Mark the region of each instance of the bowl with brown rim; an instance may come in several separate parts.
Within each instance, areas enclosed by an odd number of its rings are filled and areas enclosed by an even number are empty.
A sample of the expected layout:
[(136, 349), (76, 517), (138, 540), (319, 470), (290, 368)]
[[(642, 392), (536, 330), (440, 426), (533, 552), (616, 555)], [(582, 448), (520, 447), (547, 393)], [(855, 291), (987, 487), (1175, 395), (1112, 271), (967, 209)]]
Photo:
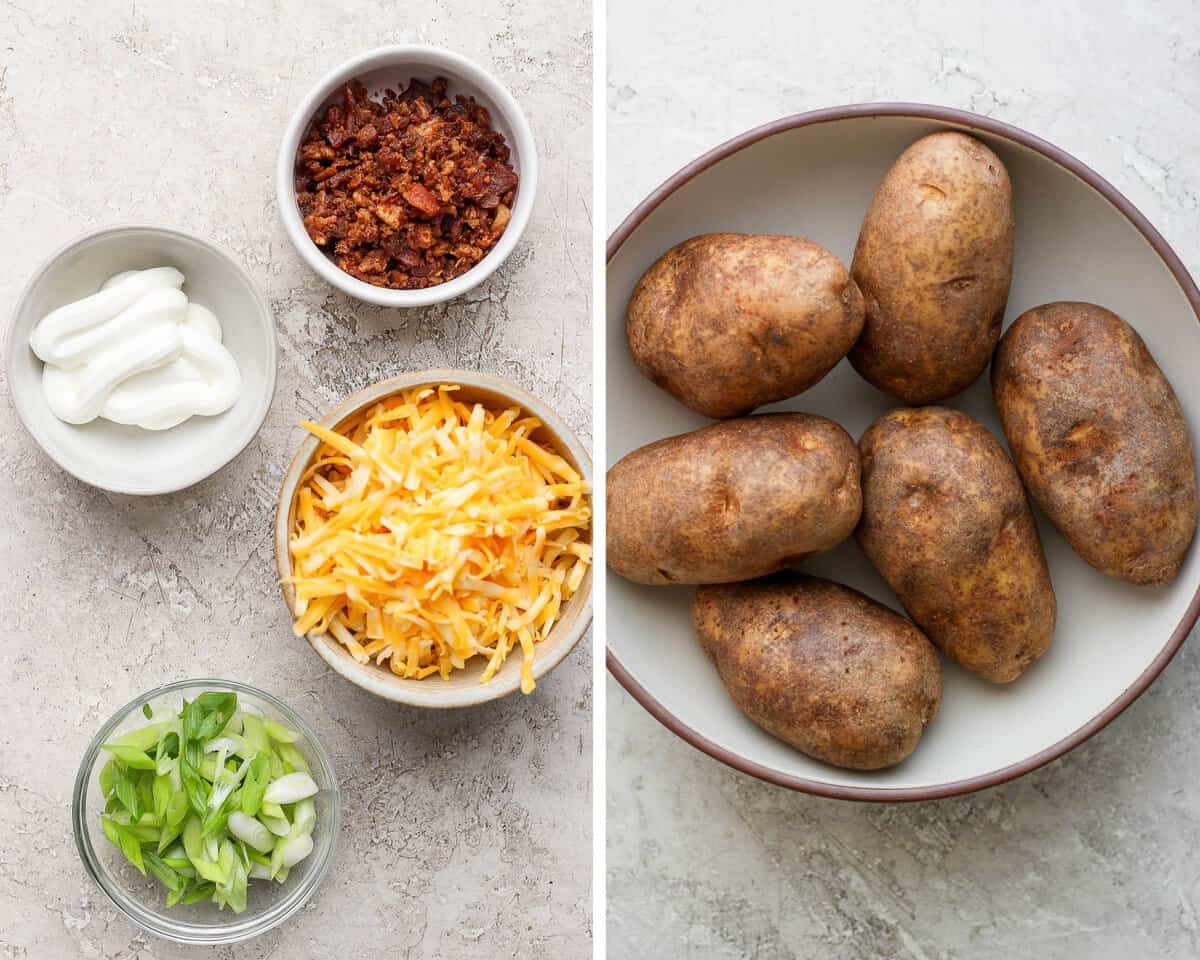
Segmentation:
[[(496, 77), (459, 53), (428, 45), (404, 44), (378, 48), (359, 54), (329, 71), (312, 87), (293, 114), (282, 139), (277, 161), (277, 202), (286, 233), (305, 263), (332, 286), (359, 300), (388, 307), (422, 307), (459, 297), (489, 277), (512, 254), (529, 221), (537, 188), (538, 160), (532, 131), (519, 104)], [(413, 77), (428, 83), (439, 77), (447, 79), (447, 95), (472, 97), (489, 112), (491, 127), (503, 136), (511, 152), (509, 162), (519, 179), (509, 220), (498, 240), (477, 264), (450, 280), (420, 289), (393, 289), (368, 283), (343, 271), (307, 233), (296, 194), (295, 171), (298, 150), (316, 118), (340, 98), (346, 84), (358, 80), (374, 98), (387, 89), (403, 90)]]
[[(1003, 159), (1012, 180), (1016, 234), (1014, 270), (1005, 323), (1035, 305), (1057, 300), (1084, 300), (1106, 305), (1135, 326), (1176, 391), (1192, 431), (1193, 448), (1200, 446), (1200, 291), (1164, 237), (1111, 183), (1064, 150), (1008, 123), (954, 109), (921, 104), (887, 103), (837, 107), (791, 116), (748, 131), (686, 165), (648, 196), (610, 236), (607, 252), (607, 421), (622, 427), (607, 434), (608, 465), (642, 445), (707, 423), (647, 380), (635, 367), (625, 339), (625, 306), (640, 274), (673, 244), (698, 234), (721, 231), (799, 235), (813, 239), (850, 264), (864, 213), (884, 173), (906, 147), (926, 134), (950, 128), (982, 139)], [(643, 587), (606, 573), (606, 640), (609, 671), (645, 709), (690, 745), (743, 772), (784, 787), (838, 799), (881, 801), (925, 800), (964, 794), (1011, 780), (1065, 755), (1111, 722), (1155, 680), (1181, 646), (1200, 614), (1200, 546), (1194, 544), (1179, 575), (1165, 588), (1143, 588), (1106, 577), (1081, 560), (1057, 531), (1035, 511), (1058, 602), (1058, 626), (1048, 652), (1012, 685), (993, 686), (944, 661), (942, 707), (912, 755), (896, 767), (871, 773), (842, 770), (812, 760), (761, 730), (733, 705), (692, 633), (689, 613), (693, 590), (685, 587)], [(864, 381), (844, 359), (815, 388), (762, 410), (800, 410), (833, 418), (857, 438), (876, 417), (899, 404)], [(899, 611), (901, 605), (852, 539), (802, 564), (804, 572), (848, 585)], [(945, 405), (970, 413), (1003, 441), (986, 374)]]
[[(531, 436), (557, 452), (590, 483), (593, 469), (586, 448), (556, 412), (536, 396), (504, 378), (467, 370), (437, 369), (409, 373), (385, 380), (353, 394), (316, 422), (333, 431), (349, 423), (368, 408), (409, 388), (457, 383), (456, 398), (495, 410), (515, 406), (540, 420), (543, 426)], [(332, 635), (309, 633), (305, 640), (326, 663), (350, 682), (384, 699), (426, 708), (449, 708), (471, 706), (504, 697), (520, 689), (520, 656), (510, 655), (489, 682), (481, 683), (484, 661), (477, 656), (445, 680), (436, 675), (419, 680), (399, 677), (385, 665), (359, 663)], [(288, 541), (295, 525), (295, 502), (300, 482), (321, 445), (315, 436), (305, 435), (282, 482), (276, 510), (274, 547), (276, 566), (285, 603), (290, 615), (295, 608), (295, 591), (287, 579), (293, 571)], [(536, 645), (533, 666), (533, 678), (538, 682), (566, 658), (590, 626), (592, 571), (589, 567), (578, 590), (570, 597), (546, 639)]]

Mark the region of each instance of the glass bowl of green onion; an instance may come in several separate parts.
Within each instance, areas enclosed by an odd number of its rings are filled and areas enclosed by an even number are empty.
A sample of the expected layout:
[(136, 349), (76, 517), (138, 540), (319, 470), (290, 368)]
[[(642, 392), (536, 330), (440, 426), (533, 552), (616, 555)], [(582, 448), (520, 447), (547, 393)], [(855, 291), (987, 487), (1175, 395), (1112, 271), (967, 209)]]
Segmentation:
[(332, 864), (340, 816), (339, 790), (330, 760), (305, 720), (273, 696), (242, 683), (224, 680), (187, 680), (161, 686), (127, 704), (103, 726), (86, 751), (74, 786), (72, 816), (75, 841), (86, 869), (112, 901), (134, 922), (150, 933), (181, 943), (214, 945), (242, 941), (282, 923), (309, 900)]

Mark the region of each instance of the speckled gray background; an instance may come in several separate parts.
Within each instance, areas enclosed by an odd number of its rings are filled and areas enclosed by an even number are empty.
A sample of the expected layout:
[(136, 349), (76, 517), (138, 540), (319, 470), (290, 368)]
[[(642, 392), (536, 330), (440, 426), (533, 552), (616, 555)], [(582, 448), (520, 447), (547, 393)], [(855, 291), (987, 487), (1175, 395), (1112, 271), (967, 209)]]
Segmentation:
[[(1200, 955), (1197, 908), (1200, 902), (1200, 649), (1193, 638), (1153, 688), (1110, 728), (1067, 758), (1025, 779), (972, 797), (913, 806), (850, 805), (789, 793), (733, 772), (673, 737), (610, 680), (608, 684), (608, 953), (615, 960), (676, 958), (794, 960), (905, 958), (1188, 958)], [(1195, 274), (1200, 264), (1200, 10), (1185, 0), (1166, 2), (866, 3), (856, 0), (677, 4), (659, 0), (608, 0), (608, 221), (610, 230), (646, 193), (686, 161), (748, 127), (800, 110), (867, 100), (920, 100), (962, 107), (1020, 125), (1064, 147), (1109, 178), (1157, 225)]]
[[(52, 249), (88, 228), (124, 221), (160, 223), (190, 230), (223, 244), (245, 264), (276, 312), (280, 344), (279, 389), (266, 424), (250, 448), (214, 478), (178, 495), (144, 500), (101, 494), (60, 473), (20, 428), (4, 387), (1, 404), (0, 551), (5, 638), (0, 647), (0, 959), (7, 960), (226, 958), (582, 958), (590, 955), (590, 643), (584, 643), (534, 694), (470, 711), (433, 715), (384, 703), (341, 680), (293, 635), (275, 581), (269, 541), (276, 489), (300, 435), (296, 422), (330, 408), (350, 391), (397, 372), (433, 366), (468, 365), (511, 377), (549, 401), (587, 440), (590, 430), (591, 13), (585, 3), (429, 0), (412, 8), (385, 2), (10, 2), (0, 5), (0, 316), (6, 318), (28, 274)], [(335, 867), (312, 903), (281, 928), (245, 945), (214, 952), (179, 948), (138, 933), (86, 877), (72, 845), (69, 792), (81, 753), (100, 723), (123, 702), (168, 679), (211, 674), (234, 676), (282, 696), (314, 724), (342, 776), (344, 829)], [(512, 261), (463, 301), (422, 312), (393, 312), (349, 302), (303, 268), (276, 219), (273, 173), (278, 141), (292, 109), (316, 78), (342, 60), (372, 46), (414, 38), (451, 46), (497, 72), (526, 110), (540, 148), (542, 178), (532, 222)]]

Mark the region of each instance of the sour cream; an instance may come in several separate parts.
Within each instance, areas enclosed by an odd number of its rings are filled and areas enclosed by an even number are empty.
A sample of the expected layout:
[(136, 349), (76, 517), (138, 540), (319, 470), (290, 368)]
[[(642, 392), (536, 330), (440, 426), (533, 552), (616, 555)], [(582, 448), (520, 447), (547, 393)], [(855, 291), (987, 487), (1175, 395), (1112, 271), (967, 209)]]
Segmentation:
[(230, 352), (222, 344), (221, 322), (205, 307), (189, 301), (181, 289), (185, 276), (173, 267), (122, 272), (106, 282), (96, 294), (51, 311), (37, 324), (30, 338), (31, 349), (44, 363), (43, 394), (53, 414), (69, 424), (83, 424), (99, 418), (152, 430), (166, 430), (196, 415), (213, 416), (233, 406), (241, 389), (241, 374)]

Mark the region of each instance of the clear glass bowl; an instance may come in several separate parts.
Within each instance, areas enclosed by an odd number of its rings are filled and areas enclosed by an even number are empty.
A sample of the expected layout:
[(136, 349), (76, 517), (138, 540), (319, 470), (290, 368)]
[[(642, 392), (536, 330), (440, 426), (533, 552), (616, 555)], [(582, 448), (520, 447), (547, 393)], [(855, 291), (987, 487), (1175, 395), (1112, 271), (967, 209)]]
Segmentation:
[[(180, 681), (159, 687), (124, 705), (99, 731), (83, 756), (73, 791), (72, 820), (76, 844), (86, 869), (110, 899), (135, 923), (150, 933), (179, 943), (215, 945), (233, 943), (254, 937), (280, 924), (308, 901), (332, 865), (340, 818), (340, 796), (330, 760), (309, 725), (283, 702), (260, 690), (231, 680), (204, 679)], [(99, 770), (107, 758), (100, 745), (113, 737), (147, 722), (140, 709), (148, 701), (152, 708), (180, 709), (183, 698), (190, 700), (207, 691), (234, 691), (241, 701), (258, 707), (265, 716), (283, 723), (301, 734), (296, 744), (308, 762), (320, 792), (314, 797), (316, 820), (313, 832), (314, 848), (308, 857), (292, 868), (286, 882), (250, 881), (246, 911), (238, 915), (209, 901), (165, 907), (165, 888), (151, 875), (143, 877), (103, 835), (99, 818), (105, 803), (98, 781)]]

